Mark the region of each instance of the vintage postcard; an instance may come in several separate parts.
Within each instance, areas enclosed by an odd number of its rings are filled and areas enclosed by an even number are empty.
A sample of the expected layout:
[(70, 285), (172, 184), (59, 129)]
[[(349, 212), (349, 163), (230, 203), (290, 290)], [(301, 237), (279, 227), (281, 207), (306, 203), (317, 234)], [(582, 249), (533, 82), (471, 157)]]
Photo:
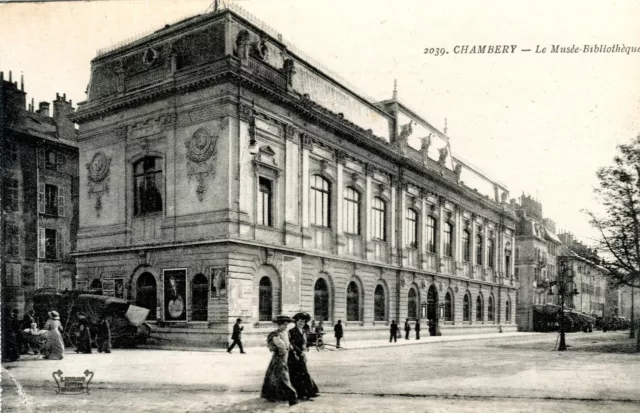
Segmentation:
[(640, 5), (627, 0), (603, 3), (563, 0), (530, 2), (402, 0), (192, 0), (0, 1), (0, 260), (2, 315), (2, 411), (29, 412), (634, 412), (640, 410), (639, 321), (640, 181)]

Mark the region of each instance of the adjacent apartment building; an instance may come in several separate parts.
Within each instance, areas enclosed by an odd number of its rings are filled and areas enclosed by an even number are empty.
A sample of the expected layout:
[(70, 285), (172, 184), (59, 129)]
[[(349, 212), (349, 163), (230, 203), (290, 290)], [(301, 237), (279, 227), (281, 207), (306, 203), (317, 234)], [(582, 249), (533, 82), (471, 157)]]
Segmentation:
[(482, 174), (454, 155), (449, 137), (394, 97), (377, 103), (366, 98), (287, 43), (265, 25), (235, 6), (174, 23), (138, 40), (101, 51), (91, 63), (91, 78), (87, 98), (71, 118), (80, 125), (80, 223), (77, 252), (78, 288), (90, 286), (148, 308), (156, 335), (201, 345), (226, 344), (231, 325), (240, 316), (246, 324), (244, 340), (261, 345), (275, 315), (305, 311), (329, 326), (341, 319), (350, 338), (385, 335), (391, 320), (437, 319), (440, 334), (515, 331), (515, 283), (513, 267), (516, 216), (508, 201), (508, 188)]
[(67, 101), (65, 95), (57, 96), (51, 111), (49, 102), (41, 102), (36, 111), (33, 102), (27, 107), (24, 82), (14, 82), (10, 71), (8, 79), (0, 71), (0, 202), (3, 211), (0, 218), (2, 301), (4, 306), (18, 309), (22, 315), (25, 310), (31, 308), (33, 292), (39, 288), (74, 289), (75, 260), (70, 254), (76, 247), (76, 235), (78, 224), (78, 156), (77, 133), (75, 126), (66, 116), (74, 111), (71, 101)]

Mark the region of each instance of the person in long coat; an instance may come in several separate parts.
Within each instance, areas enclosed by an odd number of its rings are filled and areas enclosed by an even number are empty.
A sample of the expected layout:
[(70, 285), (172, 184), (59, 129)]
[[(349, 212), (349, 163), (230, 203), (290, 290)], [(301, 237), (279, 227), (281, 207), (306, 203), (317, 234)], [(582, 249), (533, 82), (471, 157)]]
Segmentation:
[(16, 333), (16, 325), (20, 326), (17, 318), (18, 314), (17, 310), (13, 310), (11, 313), (7, 308), (3, 309), (2, 326), (2, 360), (10, 362), (18, 360), (20, 357), (19, 330)]
[(76, 345), (76, 353), (92, 354), (91, 341), (91, 337), (90, 324), (86, 317), (82, 314), (78, 314), (77, 317), (78, 318), (79, 334)]
[(392, 320), (392, 322), (390, 326), (390, 337), (389, 342), (397, 342), (398, 326), (398, 325), (395, 320)]
[(49, 318), (45, 324), (44, 330), (47, 330), (46, 337), (47, 340), (41, 351), (45, 359), (54, 360), (58, 360), (63, 359), (65, 350), (63, 338), (61, 334), (63, 328), (60, 322), (59, 314), (55, 311), (52, 311), (48, 313)]
[(111, 353), (111, 335), (110, 324), (107, 318), (103, 317), (98, 327), (97, 336), (97, 347), (99, 352)]
[(406, 319), (404, 327), (405, 333), (405, 339), (409, 340), (409, 334), (411, 330), (411, 327), (409, 323), (409, 319)]
[(344, 334), (343, 333), (343, 327), (341, 323), (341, 320), (338, 320), (338, 323), (334, 326), (334, 330), (336, 341), (336, 347), (340, 349), (340, 341), (342, 338)]
[(420, 319), (416, 319), (415, 327), (414, 327), (416, 335), (416, 340), (419, 340), (420, 338), (420, 329), (421, 331)]
[(317, 386), (308, 371), (306, 356), (306, 331), (303, 329), (310, 317), (306, 315), (297, 314), (293, 319), (296, 326), (289, 331), (289, 337), (292, 348), (289, 355), (288, 362), (291, 382), (298, 395), (299, 400), (308, 400), (319, 395), (319, 391)]
[(289, 316), (280, 315), (274, 321), (278, 326), (277, 330), (270, 333), (267, 338), (267, 344), (272, 354), (272, 358), (266, 372), (261, 392), (261, 397), (270, 401), (288, 401), (290, 405), (294, 405), (298, 403), (297, 398), (297, 393), (291, 383), (288, 365), (288, 358), (291, 347), (286, 329), (288, 324), (292, 321)]

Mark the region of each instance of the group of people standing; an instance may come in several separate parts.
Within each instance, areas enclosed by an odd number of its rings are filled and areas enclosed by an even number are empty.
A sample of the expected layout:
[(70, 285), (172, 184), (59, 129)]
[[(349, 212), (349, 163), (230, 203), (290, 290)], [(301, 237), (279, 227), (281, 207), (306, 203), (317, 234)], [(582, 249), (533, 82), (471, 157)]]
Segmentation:
[[(278, 325), (277, 329), (269, 334), (267, 338), (267, 345), (273, 354), (266, 373), (261, 393), (262, 398), (272, 401), (288, 401), (291, 406), (301, 401), (313, 401), (313, 398), (319, 396), (319, 390), (316, 384), (309, 374), (307, 366), (307, 336), (309, 329), (304, 330), (311, 316), (305, 313), (297, 313), (293, 319), (282, 314), (273, 321)], [(290, 322), (295, 322), (295, 327), (287, 331), (287, 327)]]
[[(390, 327), (390, 335), (389, 342), (396, 342), (400, 332), (399, 327), (395, 320), (392, 320)], [(421, 328), (420, 319), (416, 319), (414, 327), (416, 341), (420, 339), (420, 334)], [(410, 319), (406, 319), (404, 326), (405, 338), (407, 341), (410, 337), (411, 327), (409, 320)], [(436, 328), (435, 324), (432, 320), (428, 320), (428, 324), (429, 334), (433, 336), (436, 335)]]
[[(65, 347), (63, 335), (64, 329), (60, 320), (60, 314), (53, 310), (47, 313), (47, 320), (41, 330), (33, 309), (26, 314), (21, 322), (18, 317), (19, 313), (15, 308), (7, 318), (3, 317), (3, 336), (2, 357), (3, 361), (15, 361), (25, 354), (42, 355), (43, 359), (52, 360), (60, 360), (64, 358)], [(82, 314), (77, 315), (76, 353), (92, 353), (92, 343), (91, 322)], [(99, 352), (111, 353), (111, 333), (108, 319), (104, 316), (97, 327), (96, 343)]]

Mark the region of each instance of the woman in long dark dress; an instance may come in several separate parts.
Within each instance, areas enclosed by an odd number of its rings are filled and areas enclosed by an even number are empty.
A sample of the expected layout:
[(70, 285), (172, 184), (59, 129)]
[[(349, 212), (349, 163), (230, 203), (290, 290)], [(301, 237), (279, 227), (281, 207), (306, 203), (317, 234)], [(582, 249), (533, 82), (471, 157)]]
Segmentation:
[(278, 329), (269, 334), (267, 338), (267, 343), (270, 350), (273, 354), (265, 376), (261, 393), (261, 397), (270, 401), (288, 401), (291, 406), (297, 403), (297, 394), (290, 381), (289, 371), (287, 362), (290, 348), (290, 345), (286, 328), (291, 319), (286, 316), (278, 316), (274, 322), (278, 324)]
[(318, 396), (319, 391), (317, 386), (309, 374), (306, 362), (306, 334), (304, 327), (310, 318), (308, 314), (300, 313), (294, 316), (295, 327), (289, 330), (289, 337), (292, 348), (290, 352), (288, 362), (291, 381), (294, 388), (298, 394), (299, 400), (308, 400), (314, 397)]
[(76, 349), (76, 353), (92, 354), (91, 343), (91, 335), (89, 326), (89, 322), (85, 316), (81, 314), (78, 314), (78, 321), (79, 335), (77, 339)]
[(97, 338), (97, 347), (99, 352), (111, 353), (111, 334), (109, 321), (105, 318), (103, 318), (100, 323), (98, 327)]

